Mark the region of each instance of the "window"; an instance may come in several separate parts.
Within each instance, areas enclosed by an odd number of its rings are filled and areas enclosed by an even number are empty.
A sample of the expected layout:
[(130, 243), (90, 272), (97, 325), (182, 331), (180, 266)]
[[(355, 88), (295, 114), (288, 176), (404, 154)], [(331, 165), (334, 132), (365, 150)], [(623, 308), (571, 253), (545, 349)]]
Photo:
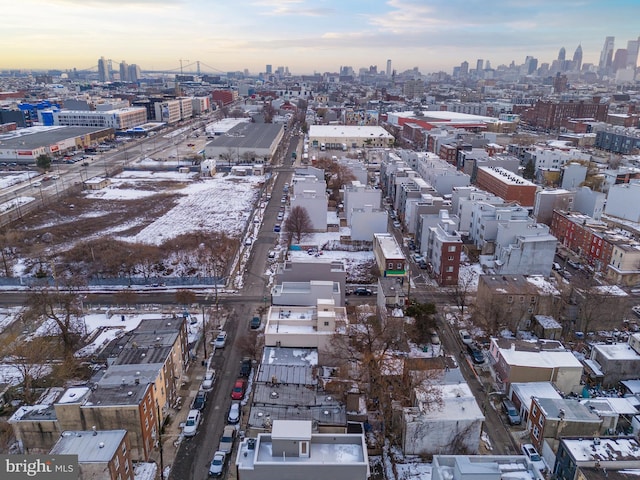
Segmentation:
[(447, 272), (453, 272), (454, 267), (452, 266), (447, 266), (446, 271)]
[(454, 257), (452, 256), (448, 256), (448, 260), (451, 261), (455, 260), (454, 259)]
[(454, 245), (452, 245), (448, 247), (448, 252), (456, 252), (456, 248), (458, 248)]
[(531, 414), (533, 417), (537, 416), (538, 410), (536, 405), (533, 405), (532, 408)]
[(387, 268), (391, 270), (392, 268), (393, 270), (393, 262), (388, 262), (387, 267)]
[(540, 432), (538, 427), (536, 426), (534, 426), (532, 431), (533, 435), (536, 439), (539, 439), (539, 436)]
[(115, 456), (114, 465), (116, 470), (119, 469), (120, 463), (120, 461), (119, 456)]
[[(123, 443), (122, 448), (122, 452), (123, 456), (125, 456), (127, 451), (126, 444)], [(154, 430), (155, 432), (155, 429)]]
[(404, 266), (403, 263), (399, 262), (398, 264), (397, 262), (397, 268), (398, 270), (402, 270)]
[(510, 303), (514, 302), (513, 301), (513, 296), (508, 296), (507, 298), (507, 302)]
[(328, 327), (329, 326), (329, 322), (327, 321), (325, 321), (324, 324), (324, 326)]

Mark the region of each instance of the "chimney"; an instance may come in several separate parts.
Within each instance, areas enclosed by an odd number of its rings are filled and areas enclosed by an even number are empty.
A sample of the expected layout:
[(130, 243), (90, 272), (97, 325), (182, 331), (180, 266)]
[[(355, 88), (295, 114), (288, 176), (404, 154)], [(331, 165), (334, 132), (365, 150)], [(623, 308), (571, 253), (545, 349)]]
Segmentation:
[(93, 431), (92, 435), (95, 436), (97, 435), (97, 432), (95, 424), (93, 427), (92, 425), (92, 433)]

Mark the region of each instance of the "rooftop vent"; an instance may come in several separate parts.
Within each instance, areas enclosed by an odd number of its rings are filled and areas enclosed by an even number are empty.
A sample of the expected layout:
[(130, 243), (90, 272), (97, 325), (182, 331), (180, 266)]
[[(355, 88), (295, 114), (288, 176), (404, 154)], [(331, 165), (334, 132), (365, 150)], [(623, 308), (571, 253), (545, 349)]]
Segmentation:
[(104, 448), (105, 445), (104, 442), (100, 442), (98, 445), (99, 448)]

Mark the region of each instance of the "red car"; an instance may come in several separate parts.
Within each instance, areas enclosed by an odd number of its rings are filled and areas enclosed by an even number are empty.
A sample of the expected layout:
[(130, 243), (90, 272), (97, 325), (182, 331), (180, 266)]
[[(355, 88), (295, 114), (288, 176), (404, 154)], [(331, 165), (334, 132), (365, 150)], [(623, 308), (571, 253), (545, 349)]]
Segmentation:
[(246, 389), (246, 380), (242, 379), (238, 379), (235, 383), (233, 389), (232, 388), (231, 398), (234, 400), (242, 400), (244, 396)]

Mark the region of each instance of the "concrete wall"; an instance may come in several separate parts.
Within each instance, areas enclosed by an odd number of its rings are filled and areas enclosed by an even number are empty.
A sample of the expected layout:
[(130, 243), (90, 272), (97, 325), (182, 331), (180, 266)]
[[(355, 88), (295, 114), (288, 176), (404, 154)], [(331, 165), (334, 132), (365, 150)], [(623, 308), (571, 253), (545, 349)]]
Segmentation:
[(452, 445), (459, 434), (462, 438), (462, 442), (468, 454), (478, 453), (483, 420), (462, 420), (454, 419), (424, 420), (408, 421), (406, 414), (403, 421), (402, 444), (404, 454), (409, 455), (458, 453), (452, 450)]
[(291, 207), (292, 209), (298, 206), (305, 208), (310, 218), (313, 230), (325, 232), (327, 228), (327, 220), (328, 198), (325, 192), (318, 193), (305, 191), (301, 194), (297, 194), (291, 198)]

